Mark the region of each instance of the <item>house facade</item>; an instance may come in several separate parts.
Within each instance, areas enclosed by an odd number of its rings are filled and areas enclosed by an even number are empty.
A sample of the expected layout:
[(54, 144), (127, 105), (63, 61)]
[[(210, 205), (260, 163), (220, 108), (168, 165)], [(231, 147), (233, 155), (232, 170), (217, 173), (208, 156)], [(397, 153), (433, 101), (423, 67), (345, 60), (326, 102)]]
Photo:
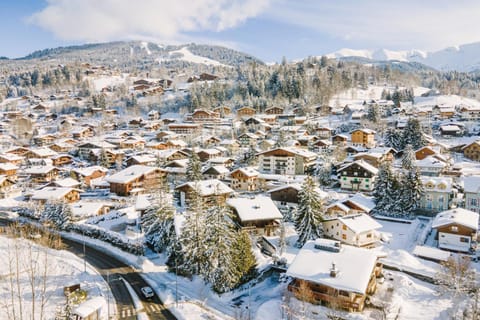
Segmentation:
[(437, 213), (449, 209), (454, 196), (452, 185), (452, 179), (448, 177), (422, 177), (422, 183), (424, 191), (420, 201), (420, 209), (430, 212)]
[(437, 230), (438, 248), (459, 252), (470, 252), (477, 248), (477, 237), (479, 218), (479, 214), (469, 210), (461, 208), (456, 208), (438, 213), (432, 223), (432, 229)]
[(323, 223), (324, 236), (330, 238), (334, 239), (346, 244), (359, 247), (364, 247), (372, 245), (379, 240), (379, 234), (375, 231), (383, 226), (366, 214), (355, 214), (353, 215), (348, 215), (326, 220)]
[(301, 175), (306, 173), (313, 169), (318, 155), (310, 151), (294, 148), (279, 148), (263, 152), (258, 154), (259, 171), (264, 173), (294, 175), (298, 174)]
[(480, 176), (468, 176), (463, 179), (464, 189), (465, 209), (478, 213), (480, 213)]
[(379, 170), (363, 160), (359, 160), (352, 163), (346, 165), (337, 170), (340, 179), (341, 189), (347, 190), (358, 191), (365, 191), (369, 192), (373, 191), (375, 179)]

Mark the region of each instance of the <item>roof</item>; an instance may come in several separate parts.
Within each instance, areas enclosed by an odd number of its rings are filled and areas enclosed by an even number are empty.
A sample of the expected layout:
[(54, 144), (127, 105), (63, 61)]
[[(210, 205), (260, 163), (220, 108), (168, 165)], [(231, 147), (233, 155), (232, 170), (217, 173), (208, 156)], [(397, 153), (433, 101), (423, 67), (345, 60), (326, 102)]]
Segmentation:
[(262, 196), (257, 196), (253, 198), (237, 198), (227, 199), (227, 204), (235, 209), (237, 213), (239, 218), (242, 222), (258, 220), (265, 220), (280, 219), (284, 218), (270, 197)]
[(463, 181), (464, 187), (464, 191), (467, 192), (471, 192), (475, 193), (480, 192), (480, 176), (466, 176)]
[(143, 175), (148, 174), (156, 170), (161, 170), (158, 168), (149, 166), (139, 165), (133, 165), (121, 171), (106, 178), (106, 181), (110, 183), (127, 183), (140, 177)]
[(352, 202), (363, 210), (368, 213), (369, 212), (375, 207), (375, 203), (372, 197), (365, 196), (364, 194), (360, 193), (356, 193), (356, 194), (349, 198), (342, 201), (345, 205), (346, 202)]
[(73, 169), (73, 171), (83, 176), (89, 176), (93, 174), (93, 173), (97, 171), (108, 172), (108, 169), (105, 168), (101, 166), (89, 166), (91, 167), (77, 168)]
[(56, 200), (61, 199), (70, 192), (75, 190), (81, 192), (81, 190), (69, 187), (45, 187), (45, 188), (38, 190), (34, 191), (32, 197), (30, 197), (34, 200)]
[[(307, 241), (293, 261), (288, 269), (286, 274), (291, 277), (302, 279), (341, 290), (365, 294), (367, 289), (370, 278), (376, 264), (377, 258), (376, 254), (370, 250), (341, 244), (339, 252), (334, 252), (315, 248), (315, 243), (325, 246), (333, 246), (337, 241), (321, 239)], [(338, 272), (335, 277), (330, 276), (331, 267), (333, 262)]]
[(72, 215), (75, 217), (88, 217), (97, 214), (99, 210), (103, 208), (106, 204), (102, 202), (93, 202), (79, 201), (77, 202), (69, 205), (72, 211)]
[(31, 167), (25, 170), (25, 173), (30, 174), (45, 174), (53, 170), (57, 169), (56, 167), (47, 165), (48, 166), (37, 166)]
[(59, 187), (72, 187), (70, 188), (78, 187), (80, 184), (80, 182), (70, 177), (67, 178), (59, 180), (57, 180), (53, 183)]
[(375, 220), (369, 216), (365, 214), (360, 214), (358, 215), (352, 215), (340, 217), (339, 216), (338, 220), (348, 227), (352, 231), (357, 234), (381, 228), (383, 226)]
[(460, 208), (455, 208), (446, 211), (440, 212), (434, 219), (432, 224), (432, 228), (437, 228), (448, 225), (452, 224), (456, 224), (464, 226), (478, 231), (479, 214), (475, 212), (466, 209)]
[(338, 168), (338, 172), (340, 172), (349, 167), (355, 164), (358, 165), (367, 171), (370, 172), (375, 175), (376, 174), (378, 173), (378, 169), (370, 164), (363, 160), (357, 160), (353, 162), (348, 164), (347, 164), (339, 169)]
[(240, 172), (244, 175), (248, 177), (254, 177), (259, 175), (259, 172), (253, 168), (249, 167), (244, 167), (246, 168), (239, 168), (234, 170), (229, 174), (231, 175), (234, 173), (238, 171)]
[(107, 308), (107, 304), (105, 298), (100, 296), (88, 300), (75, 307), (73, 311), (73, 314), (77, 315), (83, 318), (84, 319), (101, 308)]
[(315, 157), (316, 159), (317, 155), (317, 154), (313, 152), (306, 150), (298, 148), (290, 147), (284, 147), (282, 148), (278, 148), (262, 152), (261, 152), (256, 155), (261, 155), (270, 153), (278, 150), (282, 150), (295, 155), (307, 158)]
[(217, 179), (211, 179), (209, 180), (204, 180), (193, 182), (188, 182), (180, 185), (175, 188), (179, 189), (187, 186), (194, 190), (198, 190), (201, 196), (209, 196), (217, 194), (227, 194), (235, 192), (224, 183)]

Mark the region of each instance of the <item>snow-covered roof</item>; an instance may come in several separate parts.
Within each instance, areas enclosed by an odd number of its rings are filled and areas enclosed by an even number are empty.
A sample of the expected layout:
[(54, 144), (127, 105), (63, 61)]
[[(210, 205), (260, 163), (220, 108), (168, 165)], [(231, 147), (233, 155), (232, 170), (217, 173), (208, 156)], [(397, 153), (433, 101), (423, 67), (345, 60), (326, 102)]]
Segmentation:
[(158, 168), (149, 166), (139, 165), (133, 165), (121, 171), (106, 178), (106, 180), (110, 183), (127, 183), (140, 177), (143, 175), (148, 174), (156, 170), (158, 170)]
[(239, 171), (240, 172), (244, 175), (248, 177), (252, 177), (260, 175), (259, 174), (259, 172), (253, 168), (249, 167), (245, 167), (243, 168), (239, 168), (231, 172), (230, 175), (234, 173), (235, 172)]
[(206, 169), (201, 172), (204, 173), (210, 169), (214, 169), (217, 173), (222, 174), (226, 174), (230, 173), (229, 169), (228, 169), (223, 165), (213, 165), (206, 168)]
[(72, 313), (79, 316), (83, 319), (85, 319), (93, 313), (100, 309), (101, 308), (106, 308), (108, 307), (106, 301), (104, 297), (99, 296), (88, 300), (75, 307)]
[(363, 160), (356, 160), (355, 162), (349, 163), (338, 169), (338, 172), (340, 172), (349, 167), (355, 164), (359, 165), (361, 167), (367, 171), (375, 175), (378, 173), (378, 169), (367, 162)]
[(67, 178), (58, 180), (57, 180), (53, 183), (59, 187), (68, 187), (72, 188), (77, 187), (80, 185), (80, 182), (70, 177)]
[(105, 168), (101, 166), (89, 166), (91, 167), (77, 168), (73, 169), (73, 171), (83, 176), (89, 176), (93, 174), (96, 171), (108, 172), (108, 169)]
[(199, 192), (201, 196), (210, 196), (216, 194), (224, 194), (233, 193), (234, 191), (224, 183), (217, 179), (211, 179), (207, 180), (203, 180), (194, 182), (189, 182), (179, 185), (176, 189), (183, 188), (181, 187), (187, 186)]
[(100, 202), (96, 202), (78, 201), (78, 202), (71, 204), (70, 205), (71, 210), (74, 217), (86, 217), (84, 218), (94, 215), (96, 215), (99, 211), (101, 209), (105, 206), (105, 203)]
[(468, 176), (463, 179), (464, 190), (466, 192), (470, 192), (475, 193), (480, 192), (480, 176)]
[(352, 215), (340, 217), (337, 219), (340, 221), (356, 234), (362, 233), (381, 228), (383, 226), (375, 220), (369, 216), (365, 214), (361, 214), (357, 215)]
[(26, 173), (29, 174), (45, 174), (55, 169), (56, 169), (56, 167), (47, 165), (48, 166), (37, 166), (31, 167), (25, 170)]
[(455, 208), (446, 211), (440, 212), (434, 219), (432, 223), (432, 228), (436, 228), (451, 224), (456, 224), (461, 225), (478, 231), (479, 214), (475, 212), (466, 209), (460, 208)]
[(31, 199), (36, 200), (59, 200), (61, 199), (70, 192), (74, 190), (75, 190), (79, 192), (83, 192), (84, 191), (78, 189), (67, 187), (45, 187), (45, 188), (38, 190), (34, 191), (32, 196)]
[(374, 198), (366, 196), (364, 194), (360, 193), (356, 193), (356, 194), (349, 198), (344, 200), (343, 203), (350, 202), (356, 205), (366, 212), (370, 212), (375, 206)]
[(31, 149), (30, 151), (41, 157), (48, 157), (52, 156), (57, 155), (57, 152), (56, 152), (49, 148), (40, 148), (36, 149)]
[(18, 168), (17, 166), (11, 163), (0, 163), (0, 170), (8, 171), (11, 170), (17, 170)]
[[(365, 294), (368, 286), (369, 281), (377, 260), (377, 255), (371, 250), (344, 245), (340, 245), (338, 241), (323, 239), (309, 240), (299, 252), (288, 269), (286, 274), (291, 277), (302, 279), (341, 290)], [(316, 244), (322, 247), (339, 247), (338, 252), (331, 251), (323, 249), (316, 249)], [(337, 271), (335, 278), (330, 275), (333, 262)]]
[(415, 163), (417, 167), (422, 168), (428, 168), (432, 167), (439, 168), (443, 168), (447, 166), (448, 165), (444, 162), (435, 157), (431, 156), (429, 156), (421, 160), (416, 160)]
[(262, 196), (257, 196), (253, 198), (237, 198), (227, 199), (227, 204), (234, 208), (242, 222), (260, 220), (282, 219), (282, 215), (270, 197)]

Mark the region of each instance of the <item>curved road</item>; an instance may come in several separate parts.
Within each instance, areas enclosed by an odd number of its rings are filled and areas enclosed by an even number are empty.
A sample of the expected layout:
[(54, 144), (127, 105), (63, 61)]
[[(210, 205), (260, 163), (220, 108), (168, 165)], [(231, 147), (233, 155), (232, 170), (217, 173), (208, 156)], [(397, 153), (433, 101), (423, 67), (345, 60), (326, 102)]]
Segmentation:
[[(117, 314), (110, 314), (110, 319), (124, 319), (131, 320), (136, 319), (137, 312), (146, 314), (149, 319), (160, 320), (174, 320), (176, 319), (170, 311), (164, 306), (162, 302), (156, 294), (150, 299), (145, 299), (141, 293), (140, 289), (148, 284), (141, 276), (140, 274), (128, 265), (117, 259), (97, 249), (90, 247), (87, 243), (86, 248), (86, 261), (90, 264), (99, 272), (108, 284), (115, 299)], [(62, 238), (67, 250), (83, 258), (83, 242), (79, 242), (64, 238)], [(129, 283), (143, 304), (143, 309), (136, 311), (132, 299), (125, 283), (121, 280), (122, 278)], [(12, 221), (0, 218), (0, 225), (6, 226)]]

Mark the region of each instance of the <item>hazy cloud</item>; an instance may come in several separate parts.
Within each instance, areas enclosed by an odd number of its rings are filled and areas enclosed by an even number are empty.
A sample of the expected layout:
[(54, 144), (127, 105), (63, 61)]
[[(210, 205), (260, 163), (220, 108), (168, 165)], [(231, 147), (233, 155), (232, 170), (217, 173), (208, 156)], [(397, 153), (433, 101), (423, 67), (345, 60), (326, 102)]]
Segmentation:
[(126, 39), (153, 39), (165, 41), (177, 40), (183, 37), (185, 32), (210, 31), (220, 31), (237, 26), (249, 18), (257, 16), (268, 7), (270, 0), (130, 0), (48, 0), (47, 7), (28, 18), (30, 22), (39, 26), (63, 40), (96, 41), (104, 41)]
[(354, 45), (375, 48), (385, 47), (396, 48), (438, 49), (447, 46), (480, 41), (480, 35), (475, 25), (480, 9), (480, 1), (474, 0), (459, 0), (455, 1), (441, 0), (427, 0), (423, 1), (413, 0), (396, 1), (374, 0), (344, 0), (340, 1), (320, 0), (316, 1), (304, 0), (291, 1), (287, 0), (278, 0), (269, 12), (271, 18), (299, 26), (306, 27), (348, 42)]

